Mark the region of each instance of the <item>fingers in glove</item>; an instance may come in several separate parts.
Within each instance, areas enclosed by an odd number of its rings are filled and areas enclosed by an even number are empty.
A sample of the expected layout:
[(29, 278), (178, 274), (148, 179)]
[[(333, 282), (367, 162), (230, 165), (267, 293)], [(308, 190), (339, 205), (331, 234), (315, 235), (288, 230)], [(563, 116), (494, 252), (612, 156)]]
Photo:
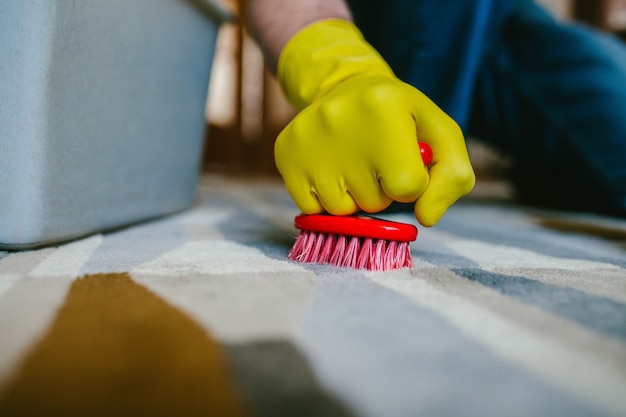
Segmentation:
[(284, 177), (285, 187), (296, 205), (302, 213), (309, 214), (324, 213), (324, 207), (320, 202), (315, 191), (310, 182), (295, 175), (288, 175)]
[(338, 177), (327, 176), (316, 183), (314, 191), (320, 203), (327, 212), (334, 215), (349, 215), (359, 211), (359, 206), (346, 187)]
[(385, 209), (391, 204), (392, 200), (384, 191), (374, 172), (366, 172), (349, 177), (346, 181), (348, 190), (362, 211), (373, 213), (379, 212)]
[(475, 182), (475, 176), (470, 164), (461, 162), (452, 168), (448, 165), (442, 164), (433, 165), (431, 169), (431, 181), (428, 188), (415, 204), (414, 209), (415, 216), (419, 223), (425, 226), (432, 226), (437, 223), (444, 214), (458, 199), (467, 194), (472, 190)]

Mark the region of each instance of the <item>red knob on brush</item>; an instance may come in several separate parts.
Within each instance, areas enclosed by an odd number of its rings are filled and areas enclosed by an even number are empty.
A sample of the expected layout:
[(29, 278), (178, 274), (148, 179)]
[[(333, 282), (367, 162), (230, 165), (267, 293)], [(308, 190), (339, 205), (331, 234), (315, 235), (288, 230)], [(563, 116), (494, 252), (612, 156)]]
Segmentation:
[(429, 166), (431, 164), (433, 156), (432, 148), (426, 143), (422, 142), (418, 142), (422, 159), (425, 166)]

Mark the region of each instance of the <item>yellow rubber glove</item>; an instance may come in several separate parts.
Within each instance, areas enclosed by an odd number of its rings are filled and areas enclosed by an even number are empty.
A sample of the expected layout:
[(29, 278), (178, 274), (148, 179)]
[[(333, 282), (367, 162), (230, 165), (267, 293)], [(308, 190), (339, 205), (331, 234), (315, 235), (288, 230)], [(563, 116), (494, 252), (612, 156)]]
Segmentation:
[[(314, 23), (301, 30), (288, 41), (279, 58), (277, 73), (279, 81), (287, 97), (299, 112), (278, 137), (275, 144), (275, 161), (287, 189), (299, 209), (306, 214), (325, 212), (336, 215), (352, 214), (360, 209), (370, 213), (382, 211), (394, 201), (414, 204), (415, 218), (424, 226), (433, 226), (457, 199), (471, 191), (475, 179), (462, 133), (457, 124), (420, 91), (398, 79), (380, 55), (365, 41), (357, 28), (348, 21), (331, 19)], [(421, 159), (418, 140), (429, 144), (434, 152), (430, 169), (425, 168)]]

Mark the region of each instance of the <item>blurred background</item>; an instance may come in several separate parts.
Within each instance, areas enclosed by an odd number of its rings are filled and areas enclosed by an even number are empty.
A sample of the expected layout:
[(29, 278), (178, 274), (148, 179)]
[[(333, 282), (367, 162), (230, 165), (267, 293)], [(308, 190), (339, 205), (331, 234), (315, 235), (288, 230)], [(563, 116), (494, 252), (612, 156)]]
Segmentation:
[[(294, 111), (284, 98), (277, 83), (265, 66), (260, 52), (250, 37), (237, 21), (237, 16), (244, 12), (240, 0), (221, 0), (223, 5), (234, 12), (235, 19), (221, 27), (218, 37), (207, 106), (207, 125), (203, 158), (203, 171), (248, 176), (278, 176), (273, 159), (273, 143), (278, 133), (294, 115)], [(557, 18), (568, 21), (577, 21), (616, 34), (626, 41), (626, 0), (538, 0), (554, 13)], [(500, 176), (507, 166), (507, 159), (470, 138), (469, 143), (470, 152), (478, 177), (487, 178)]]

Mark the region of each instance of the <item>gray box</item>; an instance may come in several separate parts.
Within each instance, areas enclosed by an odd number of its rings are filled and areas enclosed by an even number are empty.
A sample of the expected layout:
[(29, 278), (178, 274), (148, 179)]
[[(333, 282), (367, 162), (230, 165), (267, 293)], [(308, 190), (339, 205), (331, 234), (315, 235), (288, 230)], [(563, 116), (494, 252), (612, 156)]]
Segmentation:
[(205, 103), (218, 27), (227, 16), (220, 7), (207, 0), (17, 0), (0, 3), (0, 248), (10, 250), (31, 248), (67, 240), (182, 210), (192, 205), (195, 199), (205, 127)]

